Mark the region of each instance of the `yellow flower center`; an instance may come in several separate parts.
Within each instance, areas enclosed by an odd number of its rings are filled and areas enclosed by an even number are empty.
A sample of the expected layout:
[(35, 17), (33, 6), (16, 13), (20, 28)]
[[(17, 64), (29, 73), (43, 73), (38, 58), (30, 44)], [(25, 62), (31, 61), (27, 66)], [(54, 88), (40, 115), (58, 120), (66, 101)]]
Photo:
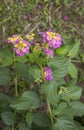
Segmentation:
[(48, 34), (47, 39), (50, 40), (53, 38), (58, 40), (59, 39), (56, 35), (56, 33), (52, 32), (47, 32), (47, 36)]

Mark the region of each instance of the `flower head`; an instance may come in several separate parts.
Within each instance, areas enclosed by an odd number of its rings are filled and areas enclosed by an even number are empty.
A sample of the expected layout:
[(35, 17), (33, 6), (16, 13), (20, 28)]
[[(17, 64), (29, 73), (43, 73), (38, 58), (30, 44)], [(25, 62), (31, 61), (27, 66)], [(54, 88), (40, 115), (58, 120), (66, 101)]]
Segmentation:
[(41, 33), (43, 34), (43, 40), (46, 44), (47, 41), (49, 45), (49, 47), (57, 49), (55, 48), (57, 48), (61, 46), (62, 44), (62, 39), (60, 35), (60, 34), (55, 33), (55, 32), (48, 31), (46, 32)]
[(22, 37), (17, 35), (13, 35), (13, 36), (8, 38), (7, 41), (7, 43), (13, 43), (15, 53), (17, 54), (15, 55), (22, 56), (26, 53), (27, 55), (29, 52), (30, 43), (27, 41), (23, 40), (23, 38)]
[(48, 81), (53, 79), (52, 71), (50, 67), (46, 67), (44, 71), (45, 79), (48, 80)]
[(13, 43), (24, 39), (20, 36), (18, 35), (13, 35), (13, 36), (6, 39), (6, 42), (9, 43)]
[(39, 3), (37, 6), (38, 9), (41, 9), (42, 7)]
[(67, 88), (63, 86), (61, 86), (59, 91), (58, 92), (59, 96), (61, 94), (63, 94), (67, 93)]
[(49, 49), (45, 49), (44, 52), (44, 53), (50, 57), (51, 58), (53, 58), (54, 55), (53, 50)]
[(30, 41), (34, 40), (35, 34), (33, 32), (32, 34), (28, 34), (24, 37)]
[(20, 40), (22, 41), (19, 41), (15, 43), (14, 44), (14, 50), (18, 56), (23, 56), (24, 54), (28, 54), (29, 52), (30, 43), (24, 40)]
[(65, 15), (64, 18), (64, 20), (68, 20), (68, 16)]

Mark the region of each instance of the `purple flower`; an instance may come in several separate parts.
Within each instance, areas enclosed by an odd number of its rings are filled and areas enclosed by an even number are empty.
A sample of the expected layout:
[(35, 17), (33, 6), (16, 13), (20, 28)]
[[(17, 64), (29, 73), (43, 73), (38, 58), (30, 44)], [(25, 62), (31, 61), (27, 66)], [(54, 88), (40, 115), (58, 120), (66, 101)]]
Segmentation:
[(10, 43), (12, 42), (8, 39), (6, 39), (7, 44), (8, 43)]
[(5, 41), (8, 43), (13, 43), (14, 49), (13, 49), (17, 56), (23, 56), (24, 54), (28, 54), (29, 52), (29, 48), (31, 45), (28, 41), (24, 40), (23, 39), (21, 36), (17, 35), (12, 35), (14, 36), (10, 37)]
[(20, 36), (18, 35), (13, 35), (13, 36), (6, 39), (7, 44), (8, 43), (12, 43), (15, 44), (21, 42), (19, 41), (24, 39)]
[(14, 40), (13, 44), (18, 44), (20, 41), (20, 39), (15, 39), (17, 40)]
[(30, 42), (34, 45), (36, 45), (38, 43), (34, 41)]
[(16, 41), (18, 42), (14, 43), (14, 50), (17, 56), (23, 56), (24, 54), (28, 54), (29, 52), (30, 43), (24, 40), (19, 40), (21, 41)]
[(28, 41), (24, 40), (23, 39), (23, 43), (27, 44), (27, 46), (31, 46), (31, 45)]
[(42, 7), (39, 3), (37, 6), (38, 9), (41, 9)]
[(68, 16), (65, 15), (64, 18), (64, 20), (68, 20)]
[(24, 54), (28, 54), (29, 52), (29, 47), (25, 47), (27, 48), (24, 48), (21, 50), (17, 48), (14, 48), (14, 52), (15, 51), (17, 56), (23, 56)]
[(61, 34), (54, 33), (56, 32), (46, 31), (48, 32), (44, 32), (42, 33), (43, 37), (43, 40), (46, 44), (46, 41), (49, 45), (49, 47), (57, 49), (55, 48), (57, 48), (61, 46), (62, 44), (62, 39), (60, 35)]
[(45, 77), (45, 79), (49, 81), (49, 80), (53, 80), (53, 78), (52, 71), (50, 67), (46, 67), (44, 71)]
[(45, 49), (44, 52), (45, 54), (49, 55), (50, 58), (53, 58), (54, 54), (52, 50), (50, 49)]

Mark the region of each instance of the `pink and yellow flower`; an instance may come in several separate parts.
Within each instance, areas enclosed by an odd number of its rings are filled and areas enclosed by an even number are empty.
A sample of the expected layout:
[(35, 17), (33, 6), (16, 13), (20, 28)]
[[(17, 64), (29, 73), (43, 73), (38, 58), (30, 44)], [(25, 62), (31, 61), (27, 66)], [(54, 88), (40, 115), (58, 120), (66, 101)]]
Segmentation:
[(13, 35), (13, 36), (6, 39), (6, 42), (9, 43), (14, 43), (19, 41), (24, 39), (19, 35)]
[(54, 54), (53, 50), (46, 48), (48, 49), (43, 50), (45, 51), (43, 52), (51, 58), (53, 58)]
[(23, 38), (22, 37), (17, 35), (13, 35), (13, 36), (8, 38), (7, 41), (7, 43), (13, 43), (14, 48), (14, 52), (15, 52), (17, 56), (23, 56), (24, 54), (28, 54), (29, 52), (30, 43), (27, 41), (23, 40)]
[(45, 79), (49, 81), (49, 80), (53, 80), (53, 78), (52, 71), (50, 67), (46, 67), (44, 70)]
[(29, 52), (30, 43), (24, 40), (20, 40), (22, 41), (18, 41), (17, 43), (14, 43), (14, 50), (18, 56), (23, 56), (24, 54), (28, 54)]
[(44, 32), (42, 33), (43, 37), (43, 41), (46, 43), (48, 43), (49, 47), (54, 48), (55, 48), (55, 49), (60, 47), (62, 44), (62, 39), (60, 35), (60, 34), (54, 32), (48, 31), (46, 32)]

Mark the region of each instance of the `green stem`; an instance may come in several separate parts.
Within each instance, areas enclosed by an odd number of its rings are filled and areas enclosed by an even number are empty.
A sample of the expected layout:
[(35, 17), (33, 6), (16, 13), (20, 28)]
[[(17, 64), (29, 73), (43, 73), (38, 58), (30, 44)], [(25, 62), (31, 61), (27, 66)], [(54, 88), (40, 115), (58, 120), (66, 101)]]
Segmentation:
[(12, 130), (14, 130), (14, 125), (12, 125)]
[(80, 63), (84, 61), (75, 60), (71, 60), (71, 62), (78, 63)]
[(48, 99), (47, 100), (48, 110), (50, 115), (52, 126), (52, 130), (54, 130), (54, 126), (53, 117), (50, 105)]
[[(18, 96), (18, 92), (17, 81), (17, 73), (16, 76), (14, 80), (15, 86), (15, 96), (17, 97)], [(13, 125), (12, 130), (14, 130), (14, 126)], [(16, 116), (16, 111), (14, 113)]]
[[(17, 72), (15, 72), (15, 80), (14, 78), (15, 86), (15, 96), (17, 97), (18, 96), (18, 92), (17, 83)], [(13, 55), (14, 59), (14, 62), (16, 62), (16, 56), (14, 51)]]
[[(18, 88), (17, 81), (18, 83), (17, 76), (17, 72), (15, 72), (14, 84), (15, 90), (15, 97), (19, 96), (18, 95)], [(14, 51), (13, 55), (13, 59), (15, 63), (16, 61), (16, 56)], [(15, 130), (14, 124), (12, 127), (12, 130)], [(15, 110), (14, 115), (16, 115), (16, 111)]]
[(17, 97), (18, 96), (18, 92), (17, 83), (17, 75), (16, 73), (15, 82), (15, 96)]

